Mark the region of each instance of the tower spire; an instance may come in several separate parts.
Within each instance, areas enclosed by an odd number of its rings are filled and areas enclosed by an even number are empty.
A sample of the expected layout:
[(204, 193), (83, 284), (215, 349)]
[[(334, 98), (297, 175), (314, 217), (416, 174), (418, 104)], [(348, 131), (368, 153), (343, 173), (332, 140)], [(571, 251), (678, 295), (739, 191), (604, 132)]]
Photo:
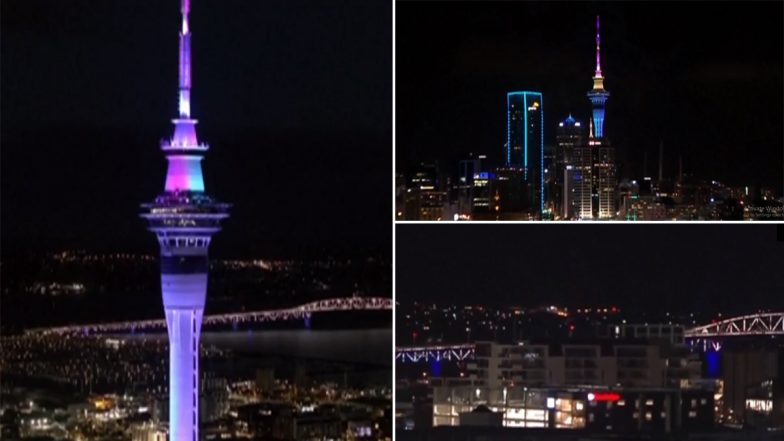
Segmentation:
[(601, 78), (602, 76), (600, 60), (600, 17), (601, 16), (597, 15), (596, 20), (596, 63), (595, 78)]
[(190, 7), (190, 0), (181, 0), (182, 26), (180, 34), (179, 49), (179, 114), (180, 118), (190, 118), (190, 100), (191, 78), (191, 55), (190, 34), (188, 18)]
[(182, 21), (179, 36), (179, 84), (178, 117), (172, 120), (174, 127), (174, 132), (171, 138), (162, 142), (161, 147), (166, 154), (169, 164), (166, 181), (166, 190), (171, 192), (186, 191), (204, 192), (204, 185), (200, 161), (204, 152), (208, 151), (208, 146), (198, 141), (195, 127), (197, 120), (191, 118), (191, 36), (188, 18), (190, 7), (190, 0), (181, 0)]

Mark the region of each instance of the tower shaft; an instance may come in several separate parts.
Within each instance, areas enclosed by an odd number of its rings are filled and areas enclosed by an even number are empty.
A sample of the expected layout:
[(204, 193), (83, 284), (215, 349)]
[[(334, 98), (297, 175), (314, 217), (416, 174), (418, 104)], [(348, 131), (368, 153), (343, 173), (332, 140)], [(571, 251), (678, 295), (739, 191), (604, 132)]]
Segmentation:
[(169, 351), (170, 373), (169, 379), (170, 431), (172, 440), (189, 440), (198, 441), (199, 377), (199, 350), (200, 332), (205, 302), (207, 283), (207, 247), (191, 247), (186, 244), (183, 248), (161, 246), (161, 285), (170, 347)]

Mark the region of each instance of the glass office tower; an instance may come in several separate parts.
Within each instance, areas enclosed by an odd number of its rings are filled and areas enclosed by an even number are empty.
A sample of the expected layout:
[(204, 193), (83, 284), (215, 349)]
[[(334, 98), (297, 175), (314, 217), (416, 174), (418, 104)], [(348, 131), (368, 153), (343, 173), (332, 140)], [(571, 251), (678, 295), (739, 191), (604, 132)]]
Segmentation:
[(506, 168), (521, 170), (527, 194), (528, 210), (535, 217), (541, 217), (544, 210), (544, 134), (543, 101), (541, 92), (517, 91), (507, 93), (507, 135)]

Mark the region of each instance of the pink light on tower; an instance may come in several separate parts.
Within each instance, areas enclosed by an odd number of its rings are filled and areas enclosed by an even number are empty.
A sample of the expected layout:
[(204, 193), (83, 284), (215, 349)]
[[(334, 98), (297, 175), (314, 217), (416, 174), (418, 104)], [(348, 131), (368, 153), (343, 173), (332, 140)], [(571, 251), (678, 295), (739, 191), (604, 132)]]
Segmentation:
[(165, 189), (170, 192), (179, 191), (204, 191), (203, 175), (201, 169), (201, 157), (208, 149), (208, 145), (199, 143), (195, 128), (197, 121), (191, 117), (191, 89), (192, 85), (191, 70), (191, 36), (188, 18), (190, 10), (189, 0), (182, 0), (181, 4), (182, 20), (182, 26), (179, 35), (179, 101), (178, 109), (179, 117), (172, 120), (174, 127), (174, 132), (172, 138), (163, 142), (161, 148), (166, 152), (169, 165), (166, 180)]

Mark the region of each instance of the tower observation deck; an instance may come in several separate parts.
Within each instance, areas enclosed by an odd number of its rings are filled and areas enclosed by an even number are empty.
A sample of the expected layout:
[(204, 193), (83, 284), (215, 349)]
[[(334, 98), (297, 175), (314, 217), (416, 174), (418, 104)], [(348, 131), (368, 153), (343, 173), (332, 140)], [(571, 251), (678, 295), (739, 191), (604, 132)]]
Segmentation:
[(182, 26), (179, 36), (179, 116), (173, 120), (174, 132), (172, 138), (161, 142), (161, 148), (169, 162), (164, 191), (151, 203), (142, 204), (142, 217), (148, 221), (148, 229), (157, 235), (160, 251), (162, 295), (169, 341), (169, 414), (170, 440), (185, 441), (198, 441), (199, 365), (199, 342), (206, 295), (208, 271), (208, 249), (212, 236), (220, 230), (220, 222), (228, 216), (229, 204), (218, 202), (206, 194), (200, 163), (209, 146), (198, 142), (195, 127), (197, 121), (191, 118), (190, 109), (191, 73), (191, 36), (188, 19), (190, 0), (181, 0)]

